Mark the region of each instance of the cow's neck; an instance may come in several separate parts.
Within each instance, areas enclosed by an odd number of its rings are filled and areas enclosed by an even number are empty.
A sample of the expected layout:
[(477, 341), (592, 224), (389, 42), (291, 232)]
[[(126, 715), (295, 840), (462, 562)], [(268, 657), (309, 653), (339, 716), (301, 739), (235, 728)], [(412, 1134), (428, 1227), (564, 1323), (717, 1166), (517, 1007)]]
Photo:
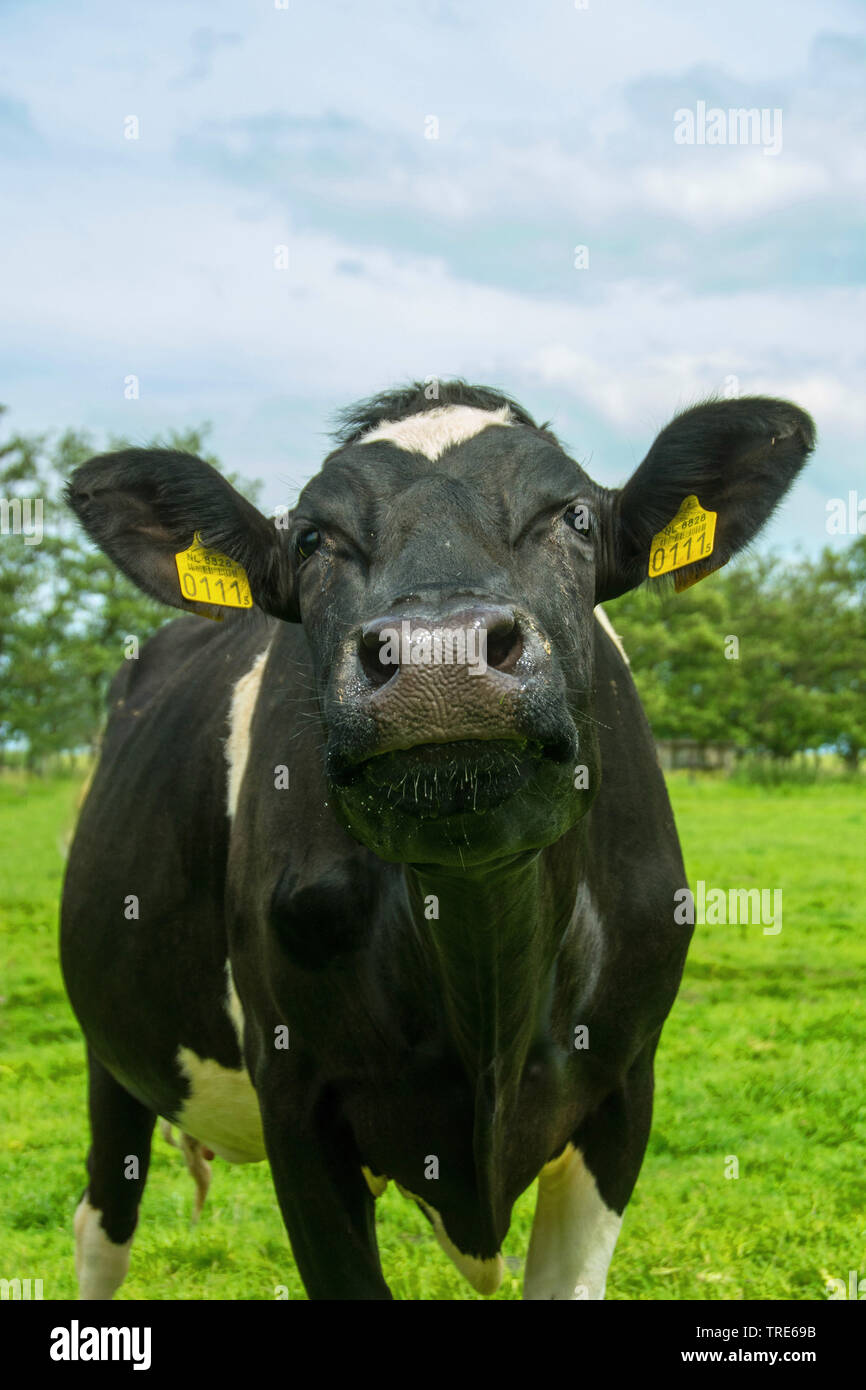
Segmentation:
[(508, 1226), (509, 1209), (507, 1153), (513, 1146), (521, 1085), (529, 1057), (548, 1053), (550, 1018), (557, 954), (571, 918), (578, 870), (574, 867), (576, 854), (565, 857), (549, 850), (520, 859), (489, 874), (407, 869), (410, 897), (418, 921), (429, 989), (438, 993), (450, 1041), (463, 1063), (473, 1095), (473, 1127), (474, 1189), (494, 1242)]
[(565, 872), (575, 883), (563, 882), (563, 856), (550, 851), (522, 856), (492, 872), (463, 872), (432, 867), (407, 869), (409, 890), (417, 920), (421, 923), (422, 949), (430, 975), (430, 987), (439, 993), (450, 1037), (472, 1080), (488, 1088), (493, 1105), (504, 1105), (518, 1085), (531, 1045), (546, 1036), (556, 956), (570, 919), (578, 873), (573, 856), (567, 856)]

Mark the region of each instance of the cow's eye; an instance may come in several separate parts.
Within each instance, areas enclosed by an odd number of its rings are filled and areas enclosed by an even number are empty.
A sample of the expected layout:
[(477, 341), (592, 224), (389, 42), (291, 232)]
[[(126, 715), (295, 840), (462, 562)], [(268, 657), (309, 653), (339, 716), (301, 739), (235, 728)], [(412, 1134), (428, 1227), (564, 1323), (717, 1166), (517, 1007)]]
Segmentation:
[(594, 518), (588, 505), (583, 503), (577, 503), (568, 508), (565, 514), (564, 519), (569, 526), (580, 535), (587, 539), (592, 537), (594, 529)]
[(321, 535), (319, 531), (311, 528), (299, 534), (295, 541), (295, 551), (300, 561), (308, 558), (318, 549), (321, 542)]

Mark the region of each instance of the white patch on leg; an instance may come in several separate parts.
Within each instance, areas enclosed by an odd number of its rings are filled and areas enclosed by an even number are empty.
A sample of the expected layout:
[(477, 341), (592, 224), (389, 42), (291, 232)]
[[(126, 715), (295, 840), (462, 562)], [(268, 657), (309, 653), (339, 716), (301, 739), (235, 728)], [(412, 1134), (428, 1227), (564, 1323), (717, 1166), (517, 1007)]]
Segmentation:
[(484, 1259), (464, 1253), (455, 1245), (448, 1235), (439, 1212), (423, 1199), (397, 1184), (402, 1195), (418, 1203), (430, 1218), (437, 1241), (456, 1267), (475, 1291), (487, 1297), (496, 1292), (502, 1281), (505, 1269), (503, 1257), (499, 1252), (492, 1258)]
[(594, 615), (607, 635), (609, 636), (628, 667), (630, 667), (630, 663), (620, 638), (613, 627), (608, 617), (601, 606), (594, 608)]
[(513, 426), (515, 422), (507, 405), (491, 410), (464, 405), (434, 407), (397, 421), (382, 421), (364, 434), (357, 443), (364, 444), (380, 441), (390, 442), (403, 450), (420, 453), (433, 462), (450, 447), (468, 440), (490, 426)]
[(523, 1298), (529, 1300), (601, 1300), (604, 1296), (607, 1272), (623, 1219), (603, 1202), (594, 1179), (578, 1150), (568, 1143), (562, 1154), (546, 1166), (539, 1175), (537, 1201), (525, 1271)]
[(97, 1301), (110, 1300), (123, 1282), (128, 1270), (132, 1239), (122, 1244), (113, 1243), (102, 1228), (102, 1213), (91, 1205), (86, 1195), (77, 1208), (74, 1219), (75, 1247), (75, 1263), (80, 1300)]
[(249, 671), (236, 682), (232, 696), (229, 717), (229, 734), (225, 746), (225, 754), (228, 765), (227, 811), (230, 818), (234, 817), (241, 785), (249, 756), (250, 728), (253, 714), (259, 693), (266, 660), (270, 650), (270, 644), (259, 654)]

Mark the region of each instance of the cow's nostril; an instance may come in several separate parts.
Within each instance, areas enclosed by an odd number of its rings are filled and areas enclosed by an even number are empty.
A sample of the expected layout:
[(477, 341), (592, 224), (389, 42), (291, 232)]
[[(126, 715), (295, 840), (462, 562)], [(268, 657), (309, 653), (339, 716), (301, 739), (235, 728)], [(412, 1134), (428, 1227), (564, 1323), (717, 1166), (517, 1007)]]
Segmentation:
[(504, 615), (486, 628), (486, 666), (508, 673), (513, 669), (522, 654), (523, 648), (522, 636), (513, 616)]
[(365, 630), (362, 635), (359, 651), (360, 664), (371, 684), (380, 688), (395, 676), (400, 663), (384, 657), (390, 657), (388, 646), (379, 633)]
[(509, 674), (517, 663), (523, 651), (523, 640), (515, 615), (509, 608), (490, 605), (461, 610), (441, 619), (424, 618), (412, 619), (390, 615), (367, 622), (362, 628), (358, 650), (360, 665), (371, 684), (378, 689), (388, 683), (403, 665), (478, 664)]

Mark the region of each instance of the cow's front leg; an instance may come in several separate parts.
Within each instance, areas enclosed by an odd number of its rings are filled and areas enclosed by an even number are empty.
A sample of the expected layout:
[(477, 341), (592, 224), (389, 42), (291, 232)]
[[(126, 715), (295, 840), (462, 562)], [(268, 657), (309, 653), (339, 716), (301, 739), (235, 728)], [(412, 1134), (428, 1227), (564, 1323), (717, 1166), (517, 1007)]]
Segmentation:
[(607, 1206), (599, 1192), (597, 1184), (580, 1151), (569, 1143), (562, 1154), (542, 1170), (538, 1180), (538, 1193), (524, 1280), (523, 1299), (548, 1300), (603, 1299), (607, 1272), (622, 1222), (621, 1214)]
[(524, 1279), (523, 1299), (544, 1300), (603, 1299), (608, 1269), (622, 1223), (622, 1215), (640, 1171), (650, 1129), (653, 1087), (653, 1057), (657, 1039), (653, 1040), (628, 1073), (622, 1088), (611, 1094), (593, 1115), (585, 1121), (562, 1153), (539, 1174), (537, 1201)]
[(285, 1075), (275, 1068), (257, 1079), (265, 1142), (276, 1192), (300, 1275), (310, 1299), (388, 1299), (392, 1297), (382, 1274), (375, 1231), (375, 1206), (350, 1132), (322, 1117), (300, 1119), (296, 1108), (285, 1100)]

